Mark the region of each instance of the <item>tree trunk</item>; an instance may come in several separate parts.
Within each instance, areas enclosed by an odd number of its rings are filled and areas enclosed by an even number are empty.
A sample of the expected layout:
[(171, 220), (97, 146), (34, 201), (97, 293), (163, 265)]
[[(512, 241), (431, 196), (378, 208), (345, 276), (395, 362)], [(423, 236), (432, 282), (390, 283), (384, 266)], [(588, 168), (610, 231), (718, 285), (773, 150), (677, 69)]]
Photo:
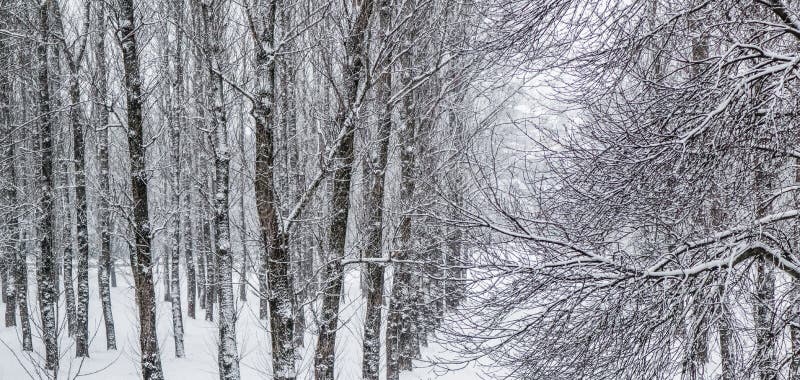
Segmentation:
[(256, 14), (252, 16), (258, 20), (256, 26), (259, 40), (255, 41), (256, 50), (255, 74), (257, 79), (256, 86), (256, 99), (253, 104), (252, 115), (255, 121), (256, 154), (255, 177), (255, 188), (261, 235), (265, 248), (261, 257), (261, 267), (259, 273), (259, 318), (264, 319), (269, 318), (269, 299), (271, 288), (266, 281), (275, 282), (269, 273), (270, 253), (275, 247), (279, 230), (275, 194), (274, 152), (275, 124), (274, 108), (275, 104), (275, 57), (273, 49), (275, 42), (276, 16), (277, 0), (263, 0), (256, 3)]
[[(20, 253), (16, 250), (20, 236), (17, 215), (17, 185), (15, 169), (15, 145), (11, 114), (11, 85), (9, 76), (7, 74), (0, 79), (0, 126), (2, 133), (2, 143), (3, 177), (1, 194), (4, 207), (7, 207), (9, 211), (2, 216), (2, 230), (14, 244), (8, 249), (4, 249), (0, 254), (2, 262), (2, 273), (4, 285), (5, 319), (5, 327), (16, 326), (17, 297), (16, 282), (14, 278), (16, 262)], [(0, 50), (6, 49), (5, 44), (0, 40)]]
[(239, 274), (240, 281), (239, 288), (239, 296), (242, 302), (247, 300), (248, 286), (247, 270), (250, 257), (247, 240), (248, 235), (246, 209), (246, 186), (248, 178), (247, 173), (249, 173), (249, 166), (247, 162), (245, 145), (246, 141), (245, 136), (244, 116), (240, 119), (241, 125), (239, 139), (239, 143), (241, 162), (241, 183), (240, 212), (241, 228), (240, 232), (242, 249), (241, 267)]
[[(73, 267), (74, 255), (73, 251), (72, 232), (69, 213), (63, 216), (62, 236), (61, 237), (62, 253), (61, 257), (62, 263), (62, 278), (65, 302), (68, 335), (74, 337), (76, 332), (76, 321), (77, 317), (76, 308), (76, 299), (74, 285), (75, 278)], [(70, 205), (68, 190), (66, 188), (61, 195), (63, 205), (63, 209), (68, 210)], [(64, 166), (64, 172), (68, 173), (69, 167), (66, 163)], [(65, 183), (69, 181), (65, 179)]]
[(108, 128), (109, 112), (106, 106), (107, 90), (107, 73), (105, 47), (106, 21), (106, 12), (104, 2), (96, 2), (95, 7), (95, 20), (97, 31), (95, 45), (95, 69), (93, 81), (94, 116), (95, 130), (98, 134), (98, 156), (100, 168), (99, 185), (101, 193), (99, 197), (99, 217), (101, 248), (98, 259), (98, 283), (99, 293), (105, 327), (106, 339), (106, 346), (108, 350), (116, 350), (116, 338), (110, 292), (109, 276), (111, 263), (110, 226), (110, 203), (108, 197), (110, 196), (109, 163)]
[(144, 380), (160, 380), (164, 379), (161, 363), (156, 332), (155, 294), (153, 283), (151, 245), (151, 232), (148, 211), (147, 176), (145, 158), (145, 143), (143, 139), (142, 95), (139, 59), (135, 35), (136, 25), (133, 0), (120, 0), (121, 16), (119, 34), (121, 39), (128, 117), (128, 137), (130, 156), (131, 181), (134, 213), (133, 224), (136, 244), (131, 260), (139, 313), (140, 329), (140, 346), (142, 375)]
[(88, 270), (88, 245), (87, 208), (88, 200), (86, 192), (85, 165), (84, 126), (81, 115), (80, 105), (81, 99), (78, 68), (77, 63), (70, 57), (69, 61), (70, 75), (69, 91), (71, 104), (70, 109), (70, 117), (73, 130), (73, 155), (75, 179), (77, 227), (77, 270), (76, 274), (77, 284), (75, 332), (76, 350), (76, 357), (89, 357), (88, 309), (89, 299)]
[(273, 374), (277, 380), (291, 380), (296, 378), (294, 340), (294, 296), (292, 280), (289, 273), (291, 263), (288, 250), (288, 239), (280, 225), (279, 207), (275, 194), (275, 151), (276, 121), (274, 107), (276, 98), (275, 94), (276, 56), (274, 50), (278, 0), (268, 0), (258, 2), (256, 13), (258, 31), (260, 40), (256, 42), (256, 73), (257, 79), (256, 100), (253, 105), (253, 116), (255, 120), (256, 146), (256, 167), (255, 180), (257, 207), (259, 216), (262, 240), (265, 245), (265, 251), (261, 258), (262, 267), (259, 274), (260, 302), (259, 314), (262, 319), (270, 317)]
[[(184, 104), (183, 87), (183, 25), (182, 18), (183, 6), (182, 1), (178, 0), (171, 5), (170, 13), (176, 26), (175, 48), (168, 56), (174, 57), (175, 77), (172, 83), (172, 91), (168, 101), (168, 106), (170, 129), (170, 139), (172, 143), (172, 153), (171, 204), (175, 213), (171, 219), (171, 246), (169, 250), (171, 259), (170, 267), (171, 269), (169, 290), (171, 306), (176, 357), (181, 358), (185, 356), (181, 295), (180, 290), (180, 229), (181, 215), (180, 182), (182, 145), (181, 140), (181, 132), (184, 128), (181, 108)], [(170, 43), (166, 38), (165, 43)]]
[(206, 260), (207, 256), (205, 238), (208, 232), (206, 228), (207, 225), (204, 208), (200, 208), (198, 211), (200, 220), (197, 221), (197, 226), (200, 230), (199, 232), (201, 236), (197, 237), (195, 233), (192, 234), (197, 238), (195, 239), (198, 255), (198, 269), (197, 278), (198, 300), (199, 306), (202, 310), (206, 308), (206, 291), (207, 293), (206, 284), (207, 280), (206, 271)]
[(343, 282), (343, 270), (341, 261), (344, 256), (348, 216), (350, 209), (350, 187), (352, 175), (355, 124), (360, 103), (359, 88), (364, 73), (368, 39), (366, 35), (373, 8), (373, 0), (363, 0), (345, 45), (345, 60), (342, 68), (343, 78), (343, 97), (336, 119), (336, 126), (340, 128), (343, 141), (336, 148), (334, 157), (335, 167), (331, 200), (331, 210), (332, 216), (328, 235), (330, 251), (323, 268), (323, 280), (322, 290), (323, 298), (314, 370), (317, 380), (333, 380), (334, 374), (336, 333), (338, 326), (339, 307)]
[[(185, 190), (184, 203), (184, 212), (183, 216), (184, 220), (183, 241), (186, 259), (187, 275), (187, 310), (189, 318), (196, 318), (196, 305), (198, 284), (197, 281), (195, 265), (195, 250), (194, 227), (196, 224), (194, 218), (194, 212), (192, 194), (193, 194), (192, 187), (188, 186)], [(192, 171), (193, 165), (191, 155), (188, 155), (188, 160), (187, 167)], [(191, 142), (190, 138), (186, 138), (187, 143)]]
[(53, 124), (50, 112), (49, 75), (48, 70), (49, 58), (47, 41), (50, 34), (49, 17), (50, 1), (43, 1), (39, 8), (39, 41), (36, 51), (38, 67), (39, 116), (40, 120), (39, 141), (39, 146), (42, 156), (40, 170), (40, 183), (41, 193), (40, 204), (41, 214), (40, 234), (39, 238), (41, 251), (37, 261), (37, 273), (38, 299), (41, 316), (42, 339), (45, 347), (45, 376), (52, 379), (56, 379), (58, 374), (59, 358), (57, 335), (57, 305), (58, 295), (54, 284), (57, 279), (56, 268), (56, 257), (53, 247), (53, 215), (54, 211), (52, 193), (54, 188), (53, 157)]
[[(214, 247), (212, 240), (212, 229), (210, 220), (211, 216), (206, 208), (204, 211), (204, 227), (203, 225), (205, 266), (206, 270), (205, 287), (204, 293), (205, 317), (207, 321), (214, 321), (214, 306), (216, 291), (216, 272), (217, 264), (215, 259), (216, 253), (213, 251)], [(206, 191), (211, 191), (210, 187)]]
[[(240, 378), (235, 328), (236, 318), (233, 283), (233, 259), (230, 247), (229, 194), (229, 172), (230, 154), (227, 141), (227, 122), (224, 107), (223, 81), (219, 61), (223, 52), (220, 46), (222, 35), (221, 25), (223, 25), (218, 13), (223, 5), (215, 1), (210, 4), (203, 2), (202, 7), (205, 28), (204, 39), (207, 64), (211, 80), (210, 92), (211, 98), (212, 128), (215, 132), (214, 150), (216, 171), (215, 216), (216, 258), (218, 265), (216, 273), (220, 295), (219, 316), (219, 337), (220, 341), (219, 356), (220, 380), (236, 380)], [(211, 293), (216, 297), (216, 292)]]
[[(410, 298), (412, 292), (410, 268), (401, 262), (395, 262), (393, 266), (393, 282), (389, 304), (386, 351), (387, 361), (387, 380), (395, 380), (399, 379), (399, 372), (407, 367), (411, 360), (408, 356), (412, 324)], [(403, 99), (400, 114), (400, 120), (404, 125), (400, 130), (398, 138), (400, 147), (400, 185), (399, 204), (403, 211), (398, 228), (397, 247), (392, 256), (392, 260), (405, 260), (409, 258), (411, 247), (411, 210), (415, 187), (414, 173), (415, 169), (416, 113), (414, 106), (414, 92), (410, 91)], [(412, 76), (411, 70), (412, 54), (410, 50), (404, 52), (400, 57), (400, 62), (403, 68), (401, 79), (402, 88), (406, 88), (410, 85)]]
[[(32, 333), (28, 303), (28, 271), (27, 260), (28, 244), (20, 240), (16, 245), (17, 251), (20, 252), (15, 263), (14, 276), (15, 283), (17, 290), (16, 294), (17, 298), (19, 316), (22, 333), (22, 350), (28, 352), (33, 352), (32, 337)], [(23, 235), (20, 230), (20, 236)]]
[[(383, 231), (384, 185), (388, 154), (389, 141), (392, 125), (392, 106), (389, 100), (391, 96), (391, 50), (388, 49), (380, 67), (382, 71), (376, 82), (376, 104), (384, 106), (380, 115), (376, 137), (376, 152), (370, 155), (372, 160), (367, 161), (369, 183), (366, 191), (365, 207), (367, 211), (365, 244), (363, 258), (381, 258), (383, 254)], [(362, 372), (364, 380), (379, 380), (381, 342), (380, 338), (382, 313), (384, 282), (384, 265), (380, 263), (367, 263), (364, 274), (366, 291), (366, 311), (363, 344), (363, 353)], [(389, 43), (387, 34), (390, 30), (391, 6), (387, 1), (379, 9), (380, 31), (377, 39), (384, 43)]]

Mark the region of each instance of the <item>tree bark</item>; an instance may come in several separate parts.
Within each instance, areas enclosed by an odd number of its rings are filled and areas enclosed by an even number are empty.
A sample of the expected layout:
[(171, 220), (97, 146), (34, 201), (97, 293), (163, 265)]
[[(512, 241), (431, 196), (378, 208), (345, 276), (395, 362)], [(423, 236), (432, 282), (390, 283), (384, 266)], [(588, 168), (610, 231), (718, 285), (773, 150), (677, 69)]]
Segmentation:
[[(399, 372), (410, 367), (411, 359), (407, 356), (411, 350), (412, 306), (410, 305), (412, 292), (410, 268), (401, 262), (395, 262), (393, 266), (393, 279), (388, 311), (386, 352), (387, 362), (387, 380), (395, 380), (399, 379)], [(396, 248), (392, 255), (393, 260), (405, 260), (409, 258), (411, 247), (411, 207), (415, 189), (414, 173), (416, 164), (415, 159), (416, 131), (417, 127), (416, 112), (414, 105), (414, 91), (410, 91), (403, 97), (400, 112), (400, 121), (404, 125), (399, 131), (398, 137), (400, 152), (400, 184), (399, 203), (402, 210), (398, 230)], [(401, 54), (399, 58), (402, 67), (401, 82), (401, 87), (406, 88), (410, 86), (412, 78), (412, 53), (410, 48)], [(405, 38), (413, 39), (413, 35)]]
[(323, 269), (323, 280), (322, 289), (323, 299), (314, 369), (317, 380), (333, 380), (335, 372), (335, 344), (338, 325), (339, 307), (343, 283), (343, 270), (341, 261), (344, 257), (348, 216), (350, 209), (350, 189), (354, 157), (353, 153), (355, 125), (360, 105), (359, 87), (364, 74), (368, 39), (366, 35), (373, 8), (373, 0), (363, 0), (358, 13), (345, 42), (345, 57), (342, 69), (343, 77), (343, 97), (336, 118), (336, 126), (340, 128), (343, 140), (336, 148), (334, 158), (335, 166), (331, 199), (331, 210), (332, 216), (328, 233), (329, 251)]
[(95, 12), (95, 24), (98, 31), (96, 35), (94, 54), (95, 58), (95, 68), (93, 82), (94, 116), (95, 130), (98, 134), (98, 157), (100, 169), (99, 182), (100, 191), (99, 202), (99, 223), (101, 246), (98, 259), (98, 285), (106, 336), (106, 346), (108, 350), (116, 350), (116, 337), (111, 300), (109, 279), (111, 262), (110, 227), (110, 182), (108, 137), (109, 129), (108, 123), (109, 117), (109, 112), (106, 106), (107, 96), (107, 72), (105, 48), (106, 20), (106, 10), (104, 2), (96, 2), (94, 6)]
[[(227, 139), (227, 122), (224, 107), (223, 81), (220, 63), (222, 52), (221, 44), (222, 34), (220, 13), (225, 1), (202, 2), (202, 10), (204, 22), (204, 45), (206, 53), (206, 63), (211, 81), (210, 85), (212, 128), (215, 134), (214, 146), (216, 174), (216, 191), (214, 195), (215, 217), (216, 259), (218, 264), (216, 274), (220, 297), (219, 314), (219, 364), (221, 380), (238, 380), (240, 376), (235, 327), (236, 317), (233, 283), (233, 259), (230, 247), (229, 190), (229, 173), (230, 155)], [(216, 291), (211, 293), (213, 298), (217, 295)]]
[[(379, 258), (383, 256), (383, 231), (384, 185), (388, 154), (389, 140), (392, 127), (392, 105), (389, 101), (391, 94), (391, 48), (387, 48), (380, 67), (382, 71), (376, 82), (376, 104), (383, 105), (378, 122), (378, 128), (375, 140), (377, 145), (375, 152), (369, 156), (373, 159), (367, 162), (369, 183), (366, 192), (365, 203), (367, 212), (365, 244), (363, 258)], [(377, 263), (368, 263), (365, 268), (366, 304), (366, 311), (363, 342), (363, 353), (362, 372), (364, 380), (378, 380), (380, 376), (381, 326), (384, 284), (384, 265)], [(388, 43), (388, 32), (390, 31), (391, 9), (389, 2), (384, 2), (379, 10), (380, 30), (377, 39), (383, 43)]]
[(49, 63), (48, 42), (50, 33), (49, 16), (50, 1), (43, 1), (38, 10), (39, 22), (39, 39), (36, 51), (38, 67), (38, 91), (40, 127), (39, 134), (39, 146), (42, 156), (39, 173), (40, 177), (41, 198), (40, 199), (41, 217), (39, 242), (41, 251), (37, 261), (37, 273), (38, 299), (41, 316), (42, 336), (45, 349), (45, 377), (56, 380), (58, 374), (59, 358), (57, 335), (57, 303), (58, 295), (54, 284), (57, 280), (56, 265), (56, 257), (53, 247), (53, 204), (52, 193), (54, 188), (53, 157), (53, 125), (50, 108), (50, 88), (48, 68)]
[[(17, 245), (20, 237), (16, 206), (17, 198), (17, 185), (14, 160), (15, 152), (14, 129), (12, 125), (11, 108), (11, 84), (9, 75), (5, 74), (0, 80), (0, 118), (0, 128), (2, 128), (2, 144), (3, 176), (4, 180), (0, 194), (4, 205), (9, 211), (2, 216), (3, 231)], [(16, 282), (14, 278), (16, 261), (18, 260), (19, 253), (15, 245), (8, 249), (4, 249), (0, 254), (2, 258), (2, 273), (4, 285), (5, 319), (5, 327), (16, 326), (17, 296)], [(4, 50), (7, 46), (0, 40), (0, 50)]]
[(77, 282), (75, 336), (77, 357), (89, 357), (88, 309), (89, 301), (88, 268), (88, 243), (87, 210), (88, 199), (86, 191), (85, 166), (84, 124), (80, 108), (81, 97), (77, 63), (70, 57), (68, 61), (70, 68), (70, 80), (69, 89), (71, 105), (70, 110), (70, 117), (73, 130), (73, 155), (75, 179), (77, 227), (77, 265), (76, 278)]
[[(190, 318), (196, 318), (196, 308), (197, 292), (198, 286), (195, 265), (195, 251), (194, 226), (196, 226), (194, 218), (193, 197), (192, 186), (186, 186), (184, 198), (184, 212), (183, 216), (184, 220), (183, 241), (187, 271), (187, 313)], [(189, 154), (187, 166), (190, 170), (194, 168), (191, 156)], [(191, 139), (187, 138), (187, 143), (191, 144)]]
[[(180, 256), (181, 188), (180, 183), (182, 143), (181, 138), (181, 132), (184, 128), (183, 118), (181, 114), (181, 108), (184, 102), (183, 79), (183, 16), (183, 1), (178, 0), (171, 3), (170, 14), (176, 26), (175, 31), (176, 35), (174, 50), (167, 55), (174, 59), (175, 77), (172, 86), (171, 95), (168, 99), (168, 106), (170, 129), (170, 139), (172, 143), (171, 157), (172, 161), (171, 184), (172, 189), (171, 198), (171, 204), (175, 213), (171, 219), (170, 276), (169, 288), (173, 325), (173, 333), (176, 357), (181, 358), (185, 356), (184, 341), (184, 333), (180, 285)], [(165, 43), (170, 43), (166, 38)]]
[(161, 363), (156, 332), (155, 297), (152, 269), (151, 232), (148, 211), (148, 178), (145, 161), (145, 143), (143, 139), (142, 95), (139, 59), (135, 34), (137, 22), (135, 17), (133, 0), (120, 0), (121, 17), (119, 33), (123, 55), (124, 79), (126, 93), (128, 124), (128, 138), (130, 157), (131, 183), (133, 196), (135, 247), (131, 260), (139, 313), (140, 329), (140, 346), (142, 375), (144, 380), (160, 380), (164, 379)]
[(255, 16), (258, 40), (256, 43), (256, 73), (257, 79), (256, 97), (252, 114), (255, 120), (256, 146), (256, 169), (255, 180), (257, 207), (259, 216), (261, 236), (266, 248), (261, 260), (262, 265), (259, 275), (260, 303), (259, 314), (262, 319), (269, 317), (271, 333), (273, 374), (277, 380), (291, 380), (296, 377), (295, 364), (296, 356), (294, 348), (294, 294), (292, 280), (289, 273), (290, 259), (288, 248), (288, 238), (280, 225), (279, 205), (275, 196), (275, 154), (274, 149), (277, 126), (274, 107), (276, 103), (275, 84), (276, 69), (275, 38), (277, 8), (280, 3), (276, 0), (264, 0), (257, 3)]

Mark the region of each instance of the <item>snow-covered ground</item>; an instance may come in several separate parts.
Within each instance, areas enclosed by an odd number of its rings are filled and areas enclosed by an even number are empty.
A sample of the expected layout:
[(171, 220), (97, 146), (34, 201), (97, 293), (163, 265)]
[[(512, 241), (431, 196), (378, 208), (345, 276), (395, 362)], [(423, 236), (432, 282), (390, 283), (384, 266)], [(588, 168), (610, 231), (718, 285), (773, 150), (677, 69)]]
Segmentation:
[[(115, 352), (106, 350), (101, 308), (97, 294), (96, 271), (93, 266), (90, 270), (90, 288), (91, 294), (89, 310), (90, 359), (75, 359), (72, 339), (67, 336), (63, 309), (59, 316), (61, 322), (60, 337), (60, 378), (66, 379), (129, 380), (139, 379), (138, 326), (132, 281), (127, 267), (118, 268), (118, 287), (111, 289), (118, 348)], [(198, 308), (198, 320), (186, 317), (186, 302), (184, 293), (184, 314), (186, 358), (175, 359), (170, 304), (162, 301), (161, 282), (157, 280), (157, 296), (158, 334), (164, 371), (167, 380), (217, 380), (217, 324), (203, 320), (204, 312)], [(360, 298), (358, 271), (350, 271), (346, 277), (341, 329), (337, 338), (337, 380), (361, 379), (361, 348), (362, 324), (364, 312)], [(247, 302), (238, 302), (239, 318), (237, 322), (238, 347), (240, 353), (242, 379), (269, 379), (270, 367), (268, 351), (270, 346), (265, 322), (257, 319), (258, 303), (252, 294)], [(21, 337), (19, 328), (0, 327), (0, 380), (40, 379), (39, 369), (43, 361), (38, 319), (39, 313), (35, 298), (36, 290), (32, 271), (29, 298), (33, 326), (34, 354), (21, 351)], [(478, 379), (478, 369), (470, 367), (453, 372), (443, 373), (427, 364), (420, 363), (420, 367), (401, 376), (401, 380), (467, 380)], [(311, 365), (313, 357), (314, 336), (307, 332), (305, 339), (305, 349), (298, 379), (311, 379)], [(434, 345), (423, 350), (423, 355), (438, 350)]]

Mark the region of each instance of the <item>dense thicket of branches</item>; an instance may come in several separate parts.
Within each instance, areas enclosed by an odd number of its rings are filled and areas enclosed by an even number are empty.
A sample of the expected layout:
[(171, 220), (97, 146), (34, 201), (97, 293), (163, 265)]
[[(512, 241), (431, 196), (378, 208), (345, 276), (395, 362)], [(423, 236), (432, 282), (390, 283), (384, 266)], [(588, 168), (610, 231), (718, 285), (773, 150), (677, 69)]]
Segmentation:
[[(515, 378), (652, 378), (792, 379), (800, 377), (797, 300), (798, 257), (797, 244), (797, 164), (798, 4), (777, 0), (753, 1), (670, 1), (648, 0), (623, 3), (551, 1), (538, 4), (553, 15), (547, 27), (562, 33), (538, 45), (520, 46), (515, 51), (545, 51), (547, 76), (557, 81), (548, 95), (551, 105), (557, 102), (564, 116), (498, 123), (495, 132), (515, 134), (522, 138), (495, 148), (491, 166), (479, 154), (471, 161), (479, 188), (460, 209), (462, 221), (491, 231), (490, 243), (475, 258), (477, 271), (466, 304), (454, 318), (461, 322), (451, 335), (467, 353), (489, 355)], [(509, 15), (510, 31), (543, 30), (538, 13), (530, 12), (528, 18)], [(509, 3), (509, 12), (528, 3)]]

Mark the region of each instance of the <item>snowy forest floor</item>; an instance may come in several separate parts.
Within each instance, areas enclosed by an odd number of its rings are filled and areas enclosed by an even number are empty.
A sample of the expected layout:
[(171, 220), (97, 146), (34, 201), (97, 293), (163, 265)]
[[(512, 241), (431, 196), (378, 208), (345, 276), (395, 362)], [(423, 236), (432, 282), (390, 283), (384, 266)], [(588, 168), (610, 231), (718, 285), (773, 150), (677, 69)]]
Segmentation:
[[(110, 352), (106, 349), (101, 307), (97, 293), (97, 267), (93, 264), (90, 268), (90, 300), (89, 313), (90, 359), (75, 358), (73, 340), (67, 335), (63, 288), (61, 292), (59, 319), (60, 379), (132, 380), (140, 378), (137, 311), (134, 299), (134, 292), (129, 266), (117, 266), (118, 287), (111, 289), (112, 303), (118, 349)], [(218, 329), (215, 322), (205, 321), (205, 310), (197, 309), (197, 319), (188, 319), (185, 290), (182, 295), (184, 319), (186, 358), (175, 358), (170, 302), (164, 302), (162, 282), (156, 273), (158, 330), (162, 361), (166, 379), (212, 380), (218, 379), (217, 362)], [(346, 273), (345, 294), (342, 302), (341, 327), (338, 333), (336, 350), (337, 380), (361, 379), (361, 342), (364, 311), (361, 300), (359, 272), (354, 270)], [(20, 327), (0, 327), (0, 380), (39, 379), (43, 361), (40, 324), (33, 271), (29, 271), (29, 303), (33, 333), (34, 353), (22, 352)], [(237, 340), (241, 363), (242, 379), (270, 379), (269, 339), (265, 322), (258, 319), (258, 299), (251, 289), (247, 302), (238, 301)], [(401, 380), (470, 380), (479, 378), (477, 368), (470, 367), (446, 373), (427, 362), (415, 363), (415, 370), (401, 374)], [(307, 330), (298, 379), (311, 379), (311, 366), (315, 341), (313, 334)], [(438, 350), (435, 345), (424, 349), (423, 357)]]

